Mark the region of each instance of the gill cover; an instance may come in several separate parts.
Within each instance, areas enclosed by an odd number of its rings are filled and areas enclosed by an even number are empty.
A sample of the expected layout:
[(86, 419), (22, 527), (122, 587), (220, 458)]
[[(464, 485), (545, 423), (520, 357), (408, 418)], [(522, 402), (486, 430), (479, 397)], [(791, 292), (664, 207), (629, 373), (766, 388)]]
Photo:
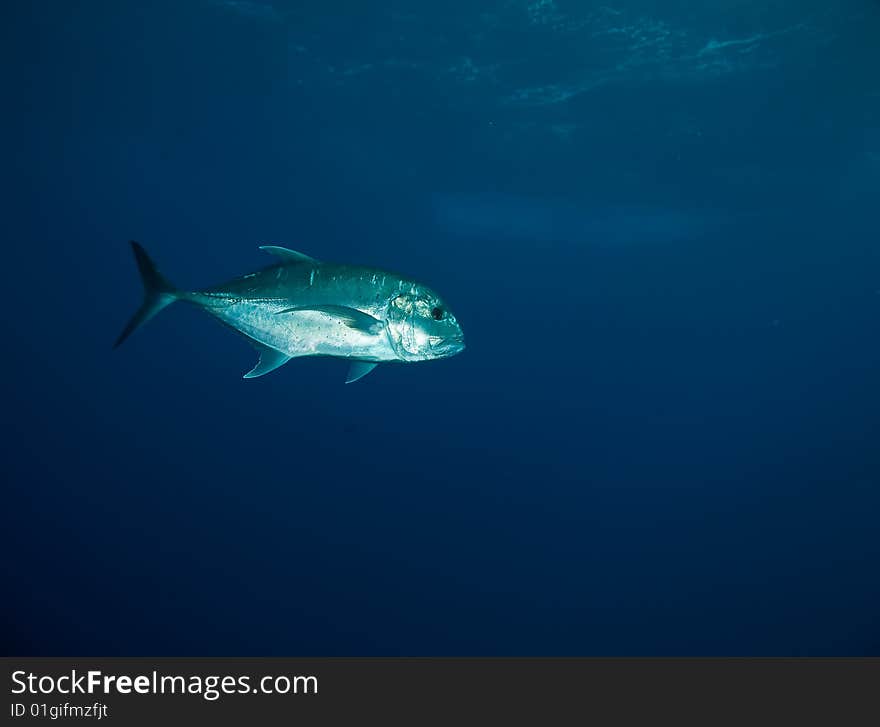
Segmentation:
[(414, 319), (416, 314), (416, 304), (419, 297), (413, 292), (406, 292), (398, 295), (392, 299), (389, 305), (387, 320), (388, 324), (388, 334), (393, 350), (401, 360), (418, 360), (419, 349), (416, 338), (416, 328)]

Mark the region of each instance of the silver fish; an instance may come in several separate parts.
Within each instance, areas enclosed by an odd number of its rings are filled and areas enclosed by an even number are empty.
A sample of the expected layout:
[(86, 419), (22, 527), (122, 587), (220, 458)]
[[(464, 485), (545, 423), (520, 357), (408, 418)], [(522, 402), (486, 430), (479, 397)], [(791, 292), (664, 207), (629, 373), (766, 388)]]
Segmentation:
[(176, 300), (197, 306), (248, 339), (259, 353), (259, 361), (243, 378), (256, 378), (274, 370), (293, 358), (305, 356), (328, 356), (351, 360), (346, 384), (362, 378), (382, 362), (410, 362), (447, 358), (461, 352), (465, 347), (462, 329), (446, 303), (428, 287), (393, 273), (365, 267), (320, 262), (304, 254), (276, 246), (260, 247), (279, 259), (275, 264), (221, 285), (194, 292), (183, 292), (171, 284), (159, 271), (140, 243), (131, 242), (144, 287), (144, 301), (114, 344), (117, 348), (131, 333)]

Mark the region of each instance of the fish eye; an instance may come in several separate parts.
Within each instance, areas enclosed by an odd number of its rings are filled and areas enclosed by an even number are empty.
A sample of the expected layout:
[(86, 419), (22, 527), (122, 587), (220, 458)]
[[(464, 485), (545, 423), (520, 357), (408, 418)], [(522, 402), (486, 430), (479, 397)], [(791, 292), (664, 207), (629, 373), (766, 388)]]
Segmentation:
[(437, 321), (442, 320), (445, 314), (444, 310), (440, 307), (434, 307), (431, 312), (432, 318)]

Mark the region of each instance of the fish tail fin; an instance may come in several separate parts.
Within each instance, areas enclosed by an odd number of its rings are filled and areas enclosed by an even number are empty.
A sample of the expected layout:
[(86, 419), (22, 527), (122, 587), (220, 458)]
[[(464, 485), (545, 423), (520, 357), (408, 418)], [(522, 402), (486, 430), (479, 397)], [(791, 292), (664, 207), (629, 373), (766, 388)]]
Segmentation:
[(138, 328), (180, 297), (179, 291), (159, 272), (154, 263), (141, 245), (137, 242), (131, 240), (131, 244), (144, 288), (144, 301), (128, 323), (114, 344), (114, 348), (119, 346)]

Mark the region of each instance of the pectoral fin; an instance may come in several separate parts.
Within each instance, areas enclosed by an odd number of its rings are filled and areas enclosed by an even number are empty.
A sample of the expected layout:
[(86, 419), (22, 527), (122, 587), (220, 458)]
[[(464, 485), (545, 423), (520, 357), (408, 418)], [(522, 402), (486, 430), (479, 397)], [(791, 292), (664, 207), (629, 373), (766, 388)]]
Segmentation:
[(362, 361), (353, 361), (350, 366), (345, 383), (352, 383), (362, 378), (372, 371), (378, 365), (377, 363)]
[(313, 306), (301, 306), (289, 308), (278, 312), (278, 314), (288, 314), (306, 311), (317, 311), (338, 319), (348, 327), (369, 334), (379, 334), (383, 328), (383, 323), (378, 319), (357, 309), (336, 305), (315, 305)]
[(275, 349), (252, 340), (253, 345), (258, 351), (260, 356), (258, 362), (251, 370), (244, 374), (243, 378), (249, 379), (258, 377), (271, 372), (286, 363), (291, 357)]

